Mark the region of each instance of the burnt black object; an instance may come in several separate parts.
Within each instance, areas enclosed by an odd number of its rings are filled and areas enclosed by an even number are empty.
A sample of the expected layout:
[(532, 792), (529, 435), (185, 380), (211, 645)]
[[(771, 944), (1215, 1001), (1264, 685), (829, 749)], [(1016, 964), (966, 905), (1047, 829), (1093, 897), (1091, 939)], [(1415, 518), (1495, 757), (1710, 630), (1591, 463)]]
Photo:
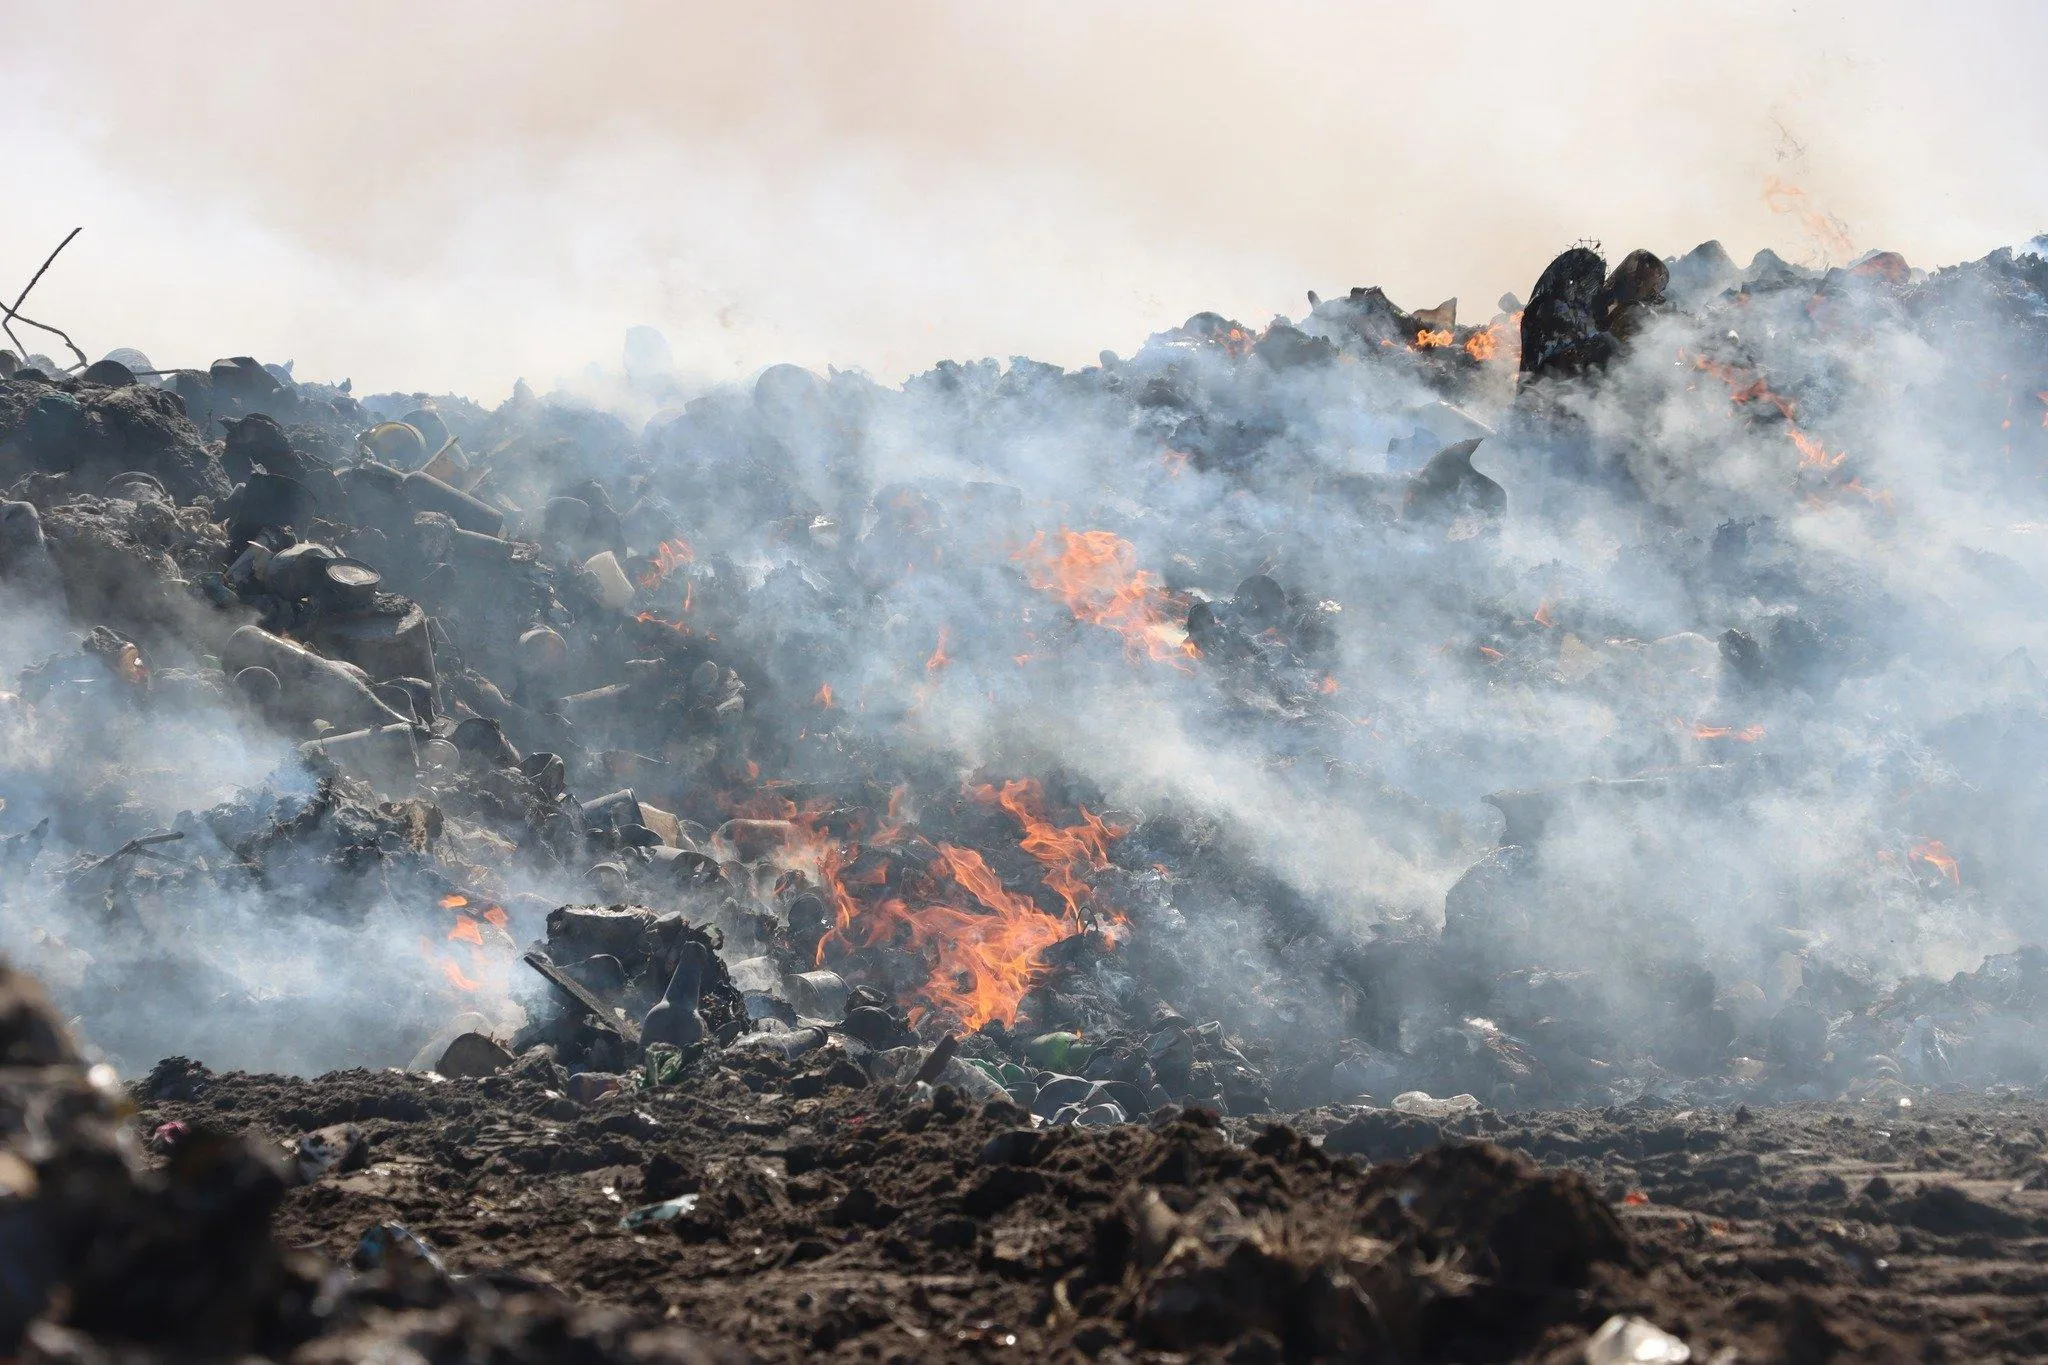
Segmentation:
[(502, 532), (505, 522), (504, 514), (486, 503), (423, 472), (417, 471), (402, 476), (403, 496), (415, 510), (440, 512), (448, 516), (463, 530), (494, 537)]
[(1633, 251), (1608, 275), (1601, 255), (1586, 247), (1574, 247), (1554, 259), (1536, 283), (1522, 319), (1522, 373), (1528, 377), (1569, 376), (1604, 367), (1620, 349), (1621, 343), (1640, 333), (1664, 302), (1671, 272), (1663, 261), (1645, 249)]
[(222, 464), (231, 479), (245, 479), (258, 469), (267, 473), (302, 480), (307, 472), (307, 462), (291, 448), (287, 435), (275, 419), (264, 413), (255, 413), (241, 419), (223, 419), (226, 435), (223, 444)]
[(323, 581), (319, 585), (319, 594), (326, 604), (338, 610), (361, 610), (373, 605), (382, 580), (381, 574), (371, 566), (355, 559), (341, 558), (326, 564)]
[(1670, 270), (1660, 258), (1645, 250), (1639, 249), (1630, 253), (1607, 278), (1596, 301), (1595, 314), (1602, 329), (1618, 340), (1626, 340), (1637, 334), (1663, 302), (1670, 279)]
[(699, 942), (689, 942), (684, 945), (662, 999), (649, 1010), (642, 1023), (641, 1044), (665, 1043), (680, 1047), (686, 1047), (701, 1040), (707, 1031), (698, 1010), (709, 949)]
[(1506, 513), (1506, 492), (1499, 484), (1474, 468), (1472, 458), (1483, 438), (1475, 438), (1450, 445), (1434, 455), (1410, 481), (1404, 498), (1403, 517), (1409, 520), (1451, 519), (1464, 512), (1477, 512), (1491, 522)]
[(1605, 261), (1595, 250), (1576, 246), (1556, 257), (1539, 277), (1523, 314), (1521, 328), (1521, 372), (1532, 377), (1553, 373), (1572, 373), (1584, 368), (1597, 348), (1592, 344), (1601, 327), (1596, 310), (1606, 277)]
[(250, 533), (267, 527), (286, 528), (303, 528), (310, 520), (316, 508), (316, 499), (306, 485), (290, 477), (264, 472), (256, 472), (230, 497), (229, 520), (234, 528)]
[(475, 756), (496, 768), (514, 768), (521, 764), (521, 755), (505, 735), (499, 721), (484, 717), (470, 717), (456, 726), (449, 740), (457, 750)]
[(119, 361), (104, 359), (89, 365), (79, 377), (85, 383), (111, 388), (127, 387), (136, 384), (136, 378), (133, 372)]

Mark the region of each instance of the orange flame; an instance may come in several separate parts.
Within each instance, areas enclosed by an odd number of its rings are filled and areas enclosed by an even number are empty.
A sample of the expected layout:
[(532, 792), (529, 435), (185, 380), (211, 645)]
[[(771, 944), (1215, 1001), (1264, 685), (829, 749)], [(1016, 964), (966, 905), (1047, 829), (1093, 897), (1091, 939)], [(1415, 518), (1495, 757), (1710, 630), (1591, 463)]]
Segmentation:
[(444, 976), (451, 986), (465, 992), (474, 992), (481, 989), (481, 985), (467, 977), (452, 959), (440, 958), (439, 965)]
[(644, 590), (651, 590), (658, 587), (676, 568), (694, 562), (694, 550), (684, 539), (678, 538), (663, 541), (653, 554), (649, 567), (637, 577), (638, 585)]
[(1340, 683), (1332, 675), (1325, 675), (1318, 686), (1318, 691), (1323, 695), (1335, 695), (1340, 689)]
[(483, 918), (495, 927), (501, 930), (508, 929), (509, 919), (506, 913), (500, 906), (490, 905), (483, 912)]
[[(1737, 404), (1758, 401), (1772, 404), (1787, 420), (1786, 435), (1800, 454), (1799, 469), (1825, 474), (1838, 470), (1848, 458), (1848, 451), (1830, 453), (1821, 442), (1791, 422), (1797, 410), (1795, 401), (1772, 391), (1762, 377), (1751, 377), (1736, 367), (1713, 361), (1705, 357), (1695, 357), (1694, 367), (1714, 374), (1729, 386), (1731, 401)], [(1873, 493), (1852, 479), (1845, 487), (1889, 508), (1890, 494), (1880, 491)]]
[(833, 692), (829, 682), (821, 685), (814, 698), (815, 705), (829, 709), (835, 705)]
[(937, 1007), (957, 1016), (965, 1028), (975, 1029), (995, 1018), (1012, 1026), (1022, 1000), (1043, 971), (1042, 952), (1071, 934), (1071, 925), (1044, 913), (1029, 898), (1006, 890), (978, 852), (948, 844), (937, 845), (941, 865), (952, 880), (990, 913), (978, 916), (952, 907), (937, 907), (925, 913), (949, 931), (937, 937), (938, 961), (924, 992)]
[(444, 909), (456, 909), (464, 907), (469, 903), (467, 897), (460, 894), (451, 894), (441, 899), (440, 906)]
[[(948, 844), (938, 844), (931, 874), (919, 883), (916, 908), (899, 896), (862, 903), (848, 887), (849, 850), (828, 846), (819, 859), (819, 872), (835, 908), (835, 925), (819, 943), (820, 964), (833, 944), (853, 951), (893, 939), (926, 952), (931, 962), (930, 977), (919, 992), (931, 1005), (973, 1030), (994, 1019), (1013, 1026), (1024, 998), (1043, 971), (1043, 950), (1071, 935), (1074, 926), (1041, 910), (1027, 897), (1006, 890), (978, 852)], [(978, 909), (953, 903), (963, 893)], [(865, 880), (879, 884), (883, 874), (879, 868)]]
[(1545, 599), (1532, 616), (1532, 622), (1548, 628), (1555, 624), (1551, 603)]
[(1099, 871), (1109, 868), (1108, 844), (1128, 831), (1109, 824), (1083, 806), (1077, 807), (1082, 822), (1065, 828), (1054, 824), (1045, 815), (1043, 789), (1035, 779), (1007, 780), (999, 791), (985, 783), (969, 792), (977, 802), (994, 802), (1016, 819), (1025, 832), (1018, 846), (1041, 864), (1046, 887), (1062, 898), (1068, 914), (1078, 925), (1083, 917), (1082, 908), (1092, 894), (1092, 886), (1078, 874), (1080, 869)]
[(1489, 323), (1484, 329), (1476, 331), (1467, 338), (1463, 348), (1474, 361), (1487, 362), (1499, 358), (1511, 361), (1520, 360), (1520, 326), (1523, 314), (1520, 309), (1502, 320)]
[(1738, 728), (1697, 724), (1691, 726), (1691, 734), (1694, 739), (1701, 741), (1727, 739), (1744, 744), (1757, 742), (1765, 737), (1766, 732), (1764, 726), (1755, 724)]
[(1414, 342), (1414, 350), (1424, 350), (1451, 347), (1454, 343), (1454, 332), (1450, 329), (1421, 329)]
[[(1007, 889), (979, 852), (947, 843), (933, 845), (936, 860), (905, 896), (876, 894), (888, 881), (887, 867), (879, 862), (862, 868), (860, 844), (840, 842), (816, 826), (820, 811), (779, 798), (777, 814), (799, 826), (803, 855), (814, 859), (819, 880), (833, 907), (834, 923), (818, 944), (817, 961), (823, 966), (832, 950), (855, 951), (890, 941), (923, 953), (930, 974), (917, 993), (933, 1008), (972, 1030), (994, 1019), (1013, 1026), (1025, 997), (1044, 971), (1043, 951), (1084, 929), (1082, 910), (1093, 890), (1083, 873), (1108, 867), (1108, 842), (1125, 832), (1083, 808), (1077, 825), (1062, 827), (1045, 818), (1042, 791), (1036, 782), (1018, 779), (998, 789), (986, 784), (969, 793), (977, 800), (997, 803), (1016, 817), (1026, 833), (1018, 845), (1041, 864), (1045, 886), (1063, 900), (1065, 914), (1048, 914), (1027, 894)], [(902, 837), (901, 787), (891, 794), (888, 814), (870, 842), (881, 846)]]
[(943, 669), (951, 662), (946, 650), (946, 646), (949, 636), (949, 628), (942, 626), (939, 632), (937, 643), (933, 652), (926, 661), (924, 666), (927, 672), (935, 673)]
[[(694, 632), (690, 626), (684, 623), (669, 621), (648, 612), (641, 612), (636, 614), (635, 618), (638, 622), (659, 625), (685, 635), (690, 635)], [(686, 599), (685, 607), (687, 611), (688, 603)]]
[(1694, 359), (1694, 368), (1712, 374), (1726, 384), (1730, 391), (1730, 402), (1739, 405), (1754, 402), (1767, 403), (1777, 408), (1781, 415), (1789, 420), (1796, 415), (1796, 400), (1777, 393), (1770, 388), (1766, 380), (1734, 366), (1701, 356)]
[(1927, 864), (1955, 885), (1960, 887), (1960, 870), (1958, 860), (1947, 850), (1942, 840), (1930, 838), (1918, 838), (1907, 851), (1909, 859)]
[(1838, 468), (1847, 458), (1846, 450), (1830, 455), (1823, 445), (1796, 428), (1788, 428), (1788, 435), (1800, 454), (1800, 468), (1827, 472)]
[(480, 947), (484, 944), (478, 921), (466, 916), (461, 916), (448, 932), (446, 937), (450, 941), (464, 942)]
[(1854, 245), (1841, 220), (1812, 206), (1807, 192), (1772, 175), (1764, 182), (1763, 195), (1767, 207), (1775, 214), (1796, 213), (1807, 235), (1826, 252), (1843, 257), (1854, 251)]
[(1025, 563), (1031, 587), (1060, 596), (1077, 620), (1116, 632), (1124, 639), (1126, 656), (1134, 661), (1146, 657), (1185, 668), (1185, 659), (1199, 657), (1199, 651), (1169, 619), (1168, 608), (1178, 603), (1149, 572), (1137, 568), (1135, 547), (1107, 530), (1075, 532), (1062, 527), (1058, 552), (1048, 547), (1044, 533), (1039, 533), (1013, 557)]

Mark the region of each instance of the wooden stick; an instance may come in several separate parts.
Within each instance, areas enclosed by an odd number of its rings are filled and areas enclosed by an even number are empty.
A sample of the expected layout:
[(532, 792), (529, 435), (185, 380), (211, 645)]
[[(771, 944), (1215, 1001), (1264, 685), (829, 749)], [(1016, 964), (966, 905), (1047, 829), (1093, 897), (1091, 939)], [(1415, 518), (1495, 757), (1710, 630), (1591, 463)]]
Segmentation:
[(82, 230), (82, 226), (72, 230), (46, 258), (11, 305), (0, 305), (6, 314), (5, 330), (10, 339), (20, 348), (25, 360), (27, 353), (27, 347), (12, 330), (12, 322), (18, 320), (59, 336), (77, 357), (81, 368), (91, 364), (85, 354), (66, 333), (47, 324), (41, 323), (20, 314), (19, 308), (59, 254)]
[(958, 1050), (959, 1043), (958, 1035), (949, 1032), (929, 1052), (916, 1073), (914, 1080), (935, 1085)]

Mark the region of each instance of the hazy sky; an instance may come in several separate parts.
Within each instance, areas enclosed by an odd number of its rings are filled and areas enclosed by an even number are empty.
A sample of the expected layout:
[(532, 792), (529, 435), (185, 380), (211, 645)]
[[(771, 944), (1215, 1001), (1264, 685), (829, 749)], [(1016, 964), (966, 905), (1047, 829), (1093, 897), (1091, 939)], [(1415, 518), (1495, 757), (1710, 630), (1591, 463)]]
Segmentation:
[(690, 369), (737, 376), (779, 360), (861, 367), (890, 380), (944, 357), (1022, 354), (1079, 364), (1207, 307), (1256, 323), (1305, 310), (1303, 292), (1377, 283), (1412, 308), (1457, 295), (1468, 320), (1529, 285), (1549, 256), (1581, 237), (1669, 254), (1716, 236), (1742, 261), (1762, 245), (1805, 260), (1883, 245), (1922, 265), (1964, 259), (2048, 228), (2048, 4), (1858, 4), (1376, 3), (774, 3), (99, 3), (0, 0), (0, 288), (10, 297), (65, 230), (85, 226), (27, 309), (71, 330), (91, 355), (134, 344), (165, 366), (245, 352), (367, 387), (455, 388), (494, 402), (522, 375), (544, 386), (595, 358), (615, 365), (628, 324), (659, 325)]

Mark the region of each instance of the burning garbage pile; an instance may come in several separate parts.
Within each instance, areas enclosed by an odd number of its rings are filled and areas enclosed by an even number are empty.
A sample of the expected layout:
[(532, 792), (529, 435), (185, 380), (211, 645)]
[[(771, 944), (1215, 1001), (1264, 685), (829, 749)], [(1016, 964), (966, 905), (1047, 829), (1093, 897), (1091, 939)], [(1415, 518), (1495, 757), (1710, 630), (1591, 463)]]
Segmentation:
[(1056, 1123), (1120, 1124), (1174, 1103), (1239, 1115), (1331, 1103), (1541, 1105), (1885, 1094), (2040, 1081), (2038, 766), (2047, 691), (2026, 647), (2035, 627), (2048, 266), (2009, 252), (1929, 275), (1886, 253), (1822, 273), (1763, 256), (1741, 270), (1712, 243), (1674, 261), (1574, 247), (1482, 325), (1359, 288), (1259, 329), (1206, 313), (1094, 368), (948, 363), (899, 387), (777, 366), (739, 389), (637, 380), (606, 408), (525, 388), (493, 411), (454, 396), (360, 395), (246, 358), (163, 371), (131, 351), (84, 368), (8, 353), (0, 383), (0, 583), (12, 622), (0, 816), (7, 946), (131, 1074), (170, 1051), (266, 1070), (395, 1065), (488, 1072), (543, 1048), (590, 1097), (733, 1050), (830, 1055), (891, 1077), (946, 1038), (945, 1081)]
[[(1737, 1141), (1704, 1115), (1786, 1099), (1864, 1101), (1889, 1112), (2048, 1080), (2038, 816), (2048, 809), (2048, 684), (2035, 664), (2048, 509), (2048, 264), (2009, 252), (1928, 274), (1885, 252), (1821, 272), (1763, 255), (1740, 269), (1712, 242), (1678, 259), (1572, 248), (1482, 324), (1359, 288), (1258, 328), (1206, 313), (1093, 367), (948, 362), (899, 386), (779, 366), (736, 388), (637, 371), (598, 401), (520, 387), (495, 410), (452, 395), (357, 393), (245, 357), (168, 370), (129, 350), (88, 365), (0, 351), (0, 942), (112, 1070), (91, 1072), (37, 1005), (15, 1050), (72, 1126), (5, 1128), (8, 1198), (78, 1234), (10, 1309), (9, 1339), (70, 1359), (130, 1304), (112, 1291), (143, 1252), (260, 1278), (190, 1290), (240, 1306), (202, 1346), (348, 1360), (399, 1341), (424, 1355), (548, 1337), (609, 1358), (710, 1358), (711, 1346), (564, 1309), (535, 1284), (454, 1275), (429, 1240), (366, 1210), (412, 1207), (466, 1255), (529, 1232), (601, 1296), (647, 1280), (650, 1235), (693, 1249), (693, 1278), (762, 1269), (926, 1264), (946, 1285), (874, 1319), (843, 1284), (774, 1308), (778, 1351), (828, 1350), (886, 1322), (930, 1351), (1032, 1343), (1307, 1356), (1505, 1356), (1595, 1336), (1586, 1351), (1687, 1348), (1640, 1319), (1646, 1249), (1585, 1186), (1480, 1147), (1416, 1156), (1447, 1135), (1502, 1135), (1510, 1110), (1686, 1107), (1685, 1157)], [(361, 1274), (339, 1289), (268, 1241), (273, 1208)], [(291, 1136), (284, 1163), (212, 1132), (221, 1114)], [(119, 1147), (120, 1074), (143, 1107), (154, 1165)], [(1794, 1305), (1769, 1328), (1806, 1345), (1850, 1339)], [(669, 1298), (665, 1309), (751, 1336), (763, 1317)], [(576, 1178), (618, 1206), (616, 1237), (592, 1239)], [(1706, 1335), (1751, 1341), (1761, 1327), (1705, 1316)], [(1324, 1144), (1247, 1119), (1289, 1111)], [(49, 1183), (78, 1161), (105, 1184)]]

